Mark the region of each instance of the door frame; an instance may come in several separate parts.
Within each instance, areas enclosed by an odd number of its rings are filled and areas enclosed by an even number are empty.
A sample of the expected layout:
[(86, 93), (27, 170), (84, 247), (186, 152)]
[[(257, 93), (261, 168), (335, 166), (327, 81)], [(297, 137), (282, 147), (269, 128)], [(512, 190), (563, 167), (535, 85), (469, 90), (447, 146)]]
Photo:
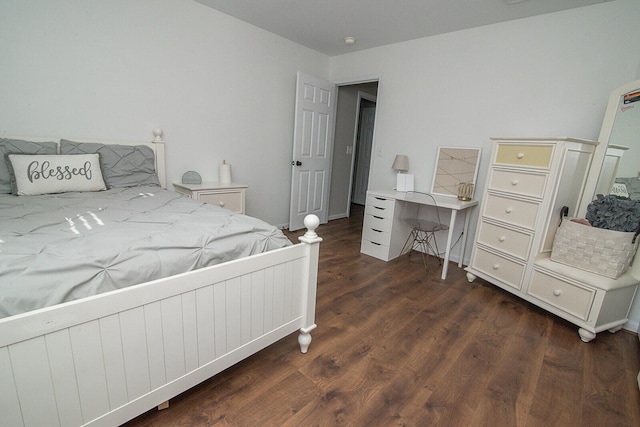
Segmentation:
[(376, 110), (374, 116), (374, 129), (371, 143), (372, 149), (372, 153), (369, 166), (369, 170), (370, 172), (373, 160), (373, 139), (375, 138), (375, 134), (377, 114), (377, 96), (359, 90), (357, 96), (356, 113), (353, 142), (353, 155), (351, 160), (350, 173), (346, 214), (347, 212), (347, 217), (350, 217), (350, 208), (352, 203), (353, 189), (353, 183), (355, 176), (355, 169), (357, 165), (357, 157), (356, 155), (360, 147), (358, 145), (358, 140), (361, 116), (361, 105), (363, 99), (369, 101), (376, 103)]

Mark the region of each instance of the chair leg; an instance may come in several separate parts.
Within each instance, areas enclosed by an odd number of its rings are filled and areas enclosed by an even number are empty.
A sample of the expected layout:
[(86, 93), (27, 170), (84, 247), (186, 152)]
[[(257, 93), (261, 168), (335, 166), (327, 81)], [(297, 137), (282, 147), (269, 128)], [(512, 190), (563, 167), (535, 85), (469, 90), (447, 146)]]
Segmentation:
[(420, 234), (419, 245), (421, 248), (421, 254), (423, 262), (425, 269), (427, 269), (427, 260), (425, 257), (425, 253), (427, 257), (428, 255), (428, 248), (429, 244), (428, 239), (428, 233), (421, 231), (417, 232)]
[(438, 260), (439, 264), (439, 266), (442, 266), (442, 259), (441, 259), (439, 250), (437, 244), (436, 234), (435, 233), (431, 233), (431, 237), (433, 242), (432, 246), (430, 243), (431, 250)]
[(437, 244), (436, 234), (433, 232), (429, 232), (413, 229), (407, 238), (398, 257), (398, 259), (404, 254), (408, 247), (409, 258), (413, 250), (417, 247), (420, 251), (425, 269), (427, 269), (427, 257), (431, 252), (438, 260), (439, 266), (442, 266), (442, 260), (439, 254), (439, 250)]
[(412, 230), (406, 240), (399, 255), (397, 259), (398, 259), (404, 254), (408, 244), (411, 242), (411, 245), (408, 252), (410, 257), (416, 241), (417, 240), (416, 231)]

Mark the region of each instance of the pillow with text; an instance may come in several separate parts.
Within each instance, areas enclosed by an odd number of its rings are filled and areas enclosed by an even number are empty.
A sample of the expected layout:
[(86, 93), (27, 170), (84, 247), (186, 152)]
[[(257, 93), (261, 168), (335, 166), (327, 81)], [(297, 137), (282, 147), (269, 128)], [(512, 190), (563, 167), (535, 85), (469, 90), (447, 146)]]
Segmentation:
[(82, 192), (107, 190), (102, 174), (98, 154), (66, 155), (41, 155), (7, 154), (12, 174), (12, 193), (18, 195), (35, 195), (70, 192)]

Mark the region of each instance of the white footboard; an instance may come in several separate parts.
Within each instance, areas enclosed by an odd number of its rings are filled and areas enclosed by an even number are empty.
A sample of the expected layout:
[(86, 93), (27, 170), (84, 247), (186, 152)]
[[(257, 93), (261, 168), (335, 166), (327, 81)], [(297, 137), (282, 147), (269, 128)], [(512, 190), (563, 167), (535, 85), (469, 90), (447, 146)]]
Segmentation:
[(299, 342), (304, 353), (310, 341), (309, 333), (315, 326), (315, 307), (319, 246), (320, 238), (313, 232), (319, 223), (315, 217), (305, 222), (309, 230), (297, 245), (109, 293), (0, 320), (0, 426), (76, 426), (81, 425), (112, 426), (121, 424), (186, 390), (291, 333), (300, 329)]

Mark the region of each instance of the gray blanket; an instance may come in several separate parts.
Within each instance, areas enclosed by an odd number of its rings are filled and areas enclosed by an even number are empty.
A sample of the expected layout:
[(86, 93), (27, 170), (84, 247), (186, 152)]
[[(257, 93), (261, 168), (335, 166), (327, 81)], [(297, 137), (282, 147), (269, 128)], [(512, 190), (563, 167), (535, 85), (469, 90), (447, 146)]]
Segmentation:
[(155, 187), (136, 187), (98, 192), (71, 193), (37, 196), (0, 195), (0, 318), (181, 273), (289, 245), (289, 241), (277, 228), (257, 219), (195, 201), (176, 193)]

